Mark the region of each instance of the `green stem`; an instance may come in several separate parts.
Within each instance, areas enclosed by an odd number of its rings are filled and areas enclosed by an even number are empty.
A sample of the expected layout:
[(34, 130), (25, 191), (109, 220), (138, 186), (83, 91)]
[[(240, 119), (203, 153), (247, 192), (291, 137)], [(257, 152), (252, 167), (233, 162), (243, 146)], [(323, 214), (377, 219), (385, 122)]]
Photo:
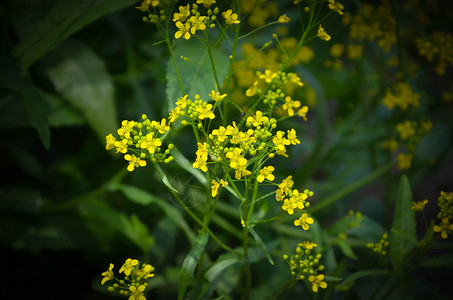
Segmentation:
[(171, 190), (170, 191), (175, 198), (184, 210), (202, 227), (213, 239), (220, 247), (229, 252), (237, 254), (241, 256), (243, 256), (242, 255), (219, 240), (215, 234), (195, 215), (185, 204), (180, 198), (178, 194), (175, 191)]

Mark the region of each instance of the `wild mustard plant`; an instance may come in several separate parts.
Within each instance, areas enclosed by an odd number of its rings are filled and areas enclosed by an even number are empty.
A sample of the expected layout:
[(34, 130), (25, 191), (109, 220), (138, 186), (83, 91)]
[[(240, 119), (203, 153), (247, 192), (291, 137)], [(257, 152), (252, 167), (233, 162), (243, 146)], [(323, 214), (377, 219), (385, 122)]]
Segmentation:
[[(252, 243), (273, 264), (272, 255), (255, 229), (261, 225), (283, 218), (303, 234), (318, 226), (315, 215), (310, 211), (313, 191), (295, 184), (294, 175), (281, 175), (278, 159), (291, 159), (290, 147), (304, 142), (293, 127), (285, 128), (282, 124), (291, 117), (308, 122), (309, 107), (300, 90), (308, 88), (302, 74), (287, 70), (302, 63), (309, 63), (316, 54), (306, 43), (315, 37), (327, 43), (332, 40), (324, 21), (331, 14), (342, 16), (344, 24), (350, 27), (349, 36), (355, 42), (346, 46), (336, 43), (329, 47), (331, 56), (336, 59), (334, 70), (342, 69), (340, 58), (346, 51), (350, 60), (359, 58), (363, 52), (361, 41), (376, 41), (383, 53), (388, 54), (397, 42), (397, 26), (389, 2), (385, 1), (377, 7), (367, 4), (354, 16), (347, 12), (339, 1), (292, 1), (300, 13), (301, 37), (284, 37), (288, 32), (280, 27), (279, 33), (272, 34), (273, 41), (266, 41), (259, 45), (249, 42), (238, 42), (264, 28), (293, 22), (287, 14), (281, 14), (276, 3), (260, 1), (234, 1), (226, 3), (209, 0), (190, 1), (178, 6), (176, 1), (157, 1), (145, 0), (136, 8), (146, 14), (143, 20), (155, 25), (167, 47), (179, 86), (179, 96), (170, 100), (169, 113), (158, 122), (142, 114), (142, 121), (124, 120), (116, 135), (110, 134), (106, 137), (106, 149), (124, 155), (129, 173), (153, 164), (176, 201), (201, 229), (182, 267), (178, 298), (184, 299), (187, 287), (197, 284), (184, 279), (194, 280), (195, 268), (209, 276), (214, 268), (206, 268), (205, 263), (210, 263), (207, 243), (209, 237), (236, 263), (241, 265), (244, 285), (243, 297), (248, 300), (253, 285), (252, 270)], [(348, 242), (354, 228), (358, 227), (364, 219), (361, 213), (350, 211), (332, 233), (334, 238), (318, 249), (314, 239), (298, 243), (294, 254), (284, 254), (283, 259), (289, 264), (290, 282), (304, 280), (315, 293), (330, 286), (329, 280), (336, 281), (340, 279), (324, 274), (327, 268), (322, 264), (324, 252), (338, 245), (346, 257), (357, 259)], [(176, 162), (172, 152), (177, 150), (171, 140), (177, 139), (182, 127), (188, 127), (193, 134), (193, 148), (190, 172), (204, 178), (200, 181), (206, 191), (205, 208), (201, 213), (196, 212), (182, 200), (177, 189), (169, 182), (161, 165)], [(213, 80), (209, 83), (210, 94), (190, 89), (183, 81), (174, 52), (176, 41), (198, 40), (201, 49), (207, 53)], [(431, 130), (432, 122), (423, 119), (419, 121), (405, 120), (396, 124), (394, 135), (382, 144), (394, 154), (403, 145), (397, 156), (398, 169), (406, 170), (411, 167), (414, 151), (421, 138)], [(148, 278), (153, 277), (154, 267), (145, 263), (139, 270), (137, 260), (128, 259), (119, 272), (125, 274), (125, 279), (118, 281), (114, 276), (112, 264), (103, 274), (102, 284), (115, 279), (119, 282), (108, 288), (134, 299), (144, 299)], [(238, 208), (236, 218), (243, 232), (238, 241), (228, 243), (210, 226), (216, 216), (218, 204), (232, 196)], [(408, 82), (400, 81), (392, 88), (388, 88), (381, 102), (387, 109), (396, 113), (420, 107), (420, 95), (412, 90)], [(440, 223), (432, 227), (444, 240), (453, 229), (449, 204), (452, 197), (442, 194)], [(213, 51), (225, 40), (229, 61), (227, 74), (221, 77)], [(384, 232), (380, 242), (360, 245), (384, 256), (393, 247), (388, 234)], [(266, 219), (256, 210), (265, 201), (275, 201), (282, 211)], [(413, 203), (412, 210), (423, 211), (426, 202)], [(181, 63), (195, 63), (183, 55)], [(241, 34), (244, 26), (251, 26), (251, 31)], [(400, 266), (395, 266), (396, 272), (400, 272)]]

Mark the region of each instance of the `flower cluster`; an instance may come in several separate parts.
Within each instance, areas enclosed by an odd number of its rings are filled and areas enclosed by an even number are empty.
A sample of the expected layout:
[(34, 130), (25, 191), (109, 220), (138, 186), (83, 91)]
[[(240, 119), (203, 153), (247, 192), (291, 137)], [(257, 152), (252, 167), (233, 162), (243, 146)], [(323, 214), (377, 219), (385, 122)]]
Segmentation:
[(420, 96), (419, 94), (413, 92), (409, 84), (405, 82), (399, 82), (392, 89), (388, 88), (387, 89), (384, 97), (381, 102), (389, 109), (391, 110), (398, 106), (402, 110), (407, 110), (410, 106), (417, 107), (419, 106), (419, 102)]
[(397, 40), (396, 30), (397, 26), (395, 18), (392, 12), (391, 6), (388, 0), (380, 1), (380, 5), (376, 7), (370, 4), (363, 3), (360, 10), (356, 15), (352, 15), (347, 11), (343, 16), (343, 25), (349, 25), (349, 36), (351, 40), (355, 40), (362, 41), (367, 40), (371, 42), (377, 40), (377, 44), (385, 53), (389, 53), (392, 46), (396, 44)]
[(291, 257), (285, 254), (283, 258), (289, 265), (291, 274), (295, 279), (300, 280), (305, 280), (308, 276), (308, 281), (311, 282), (313, 292), (318, 292), (318, 289), (321, 288), (325, 289), (327, 287), (327, 283), (324, 280), (324, 274), (320, 274), (319, 272), (324, 270), (324, 266), (319, 264), (322, 258), (322, 254), (318, 253), (313, 255), (311, 253), (313, 249), (318, 246), (314, 242), (308, 241), (304, 241), (303, 243), (299, 243), (296, 248), (295, 254), (291, 255)]
[(382, 255), (383, 256), (387, 255), (387, 253), (386, 249), (388, 248), (389, 244), (388, 240), (387, 242), (388, 236), (388, 235), (386, 232), (382, 237), (380, 241), (377, 243), (368, 243), (366, 246), (366, 247), (371, 249), (375, 252)]
[(291, 117), (297, 114), (299, 116), (306, 120), (306, 115), (308, 111), (308, 106), (303, 106), (299, 100), (295, 100), (290, 96), (285, 93), (285, 87), (289, 82), (300, 87), (304, 85), (296, 73), (288, 73), (279, 71), (273, 72), (267, 69), (264, 73), (257, 71), (258, 79), (254, 81), (253, 85), (247, 89), (245, 94), (249, 97), (258, 96), (263, 98), (263, 104), (268, 105), (269, 109), (275, 108), (277, 104), (281, 103), (280, 110), (284, 112), (287, 116)]
[(125, 296), (129, 296), (129, 300), (146, 300), (144, 294), (147, 287), (149, 278), (154, 277), (154, 267), (149, 264), (142, 264), (140, 268), (139, 261), (135, 259), (128, 258), (119, 270), (119, 274), (124, 273), (124, 279), (117, 279), (113, 271), (114, 264), (110, 263), (108, 270), (102, 273), (103, 278), (101, 282), (102, 285), (111, 280), (117, 281), (110, 286), (107, 289), (111, 292), (117, 292), (121, 295)]
[(167, 149), (163, 150), (161, 137), (170, 129), (169, 123), (165, 118), (160, 121), (150, 121), (144, 113), (142, 116), (143, 122), (123, 120), (122, 125), (117, 131), (119, 138), (115, 138), (112, 134), (106, 135), (106, 150), (116, 149), (116, 153), (120, 153), (124, 154), (124, 159), (129, 162), (127, 170), (131, 172), (137, 167), (142, 167), (146, 166), (146, 158), (153, 163), (163, 162), (167, 163), (173, 160), (173, 157), (169, 155), (173, 145), (169, 144)]
[(427, 39), (419, 38), (416, 39), (416, 43), (418, 48), (419, 54), (424, 57), (430, 62), (436, 61), (435, 70), (438, 75), (441, 76), (445, 75), (446, 68), (449, 66), (453, 66), (453, 36), (448, 32), (440, 31), (436, 31), (429, 35)]
[[(276, 193), (276, 200), (282, 203), (282, 209), (290, 215), (294, 214), (296, 212), (302, 211), (310, 206), (310, 203), (306, 200), (313, 195), (313, 192), (306, 189), (302, 192), (297, 189), (292, 189), (294, 184), (292, 177), (293, 176), (289, 176), (281, 182), (278, 186)], [(304, 211), (299, 218), (294, 221), (294, 226), (301, 226), (304, 230), (308, 230), (310, 224), (313, 224), (314, 220)]]
[(453, 192), (448, 192), (441, 191), (441, 192), (438, 198), (439, 213), (437, 214), (437, 218), (441, 220), (441, 222), (439, 225), (435, 225), (433, 228), (435, 232), (440, 232), (443, 239), (446, 239), (451, 231), (453, 231), (453, 224), (450, 224), (450, 221), (453, 217)]
[(396, 124), (395, 128), (397, 134), (397, 138), (391, 138), (386, 140), (382, 143), (382, 147), (392, 152), (396, 152), (399, 147), (399, 143), (403, 144), (405, 149), (400, 152), (397, 157), (398, 165), (398, 169), (403, 170), (410, 169), (412, 161), (413, 155), (417, 145), (423, 137), (430, 131), (432, 127), (432, 123), (429, 121), (422, 120), (418, 122), (406, 120), (406, 121)]

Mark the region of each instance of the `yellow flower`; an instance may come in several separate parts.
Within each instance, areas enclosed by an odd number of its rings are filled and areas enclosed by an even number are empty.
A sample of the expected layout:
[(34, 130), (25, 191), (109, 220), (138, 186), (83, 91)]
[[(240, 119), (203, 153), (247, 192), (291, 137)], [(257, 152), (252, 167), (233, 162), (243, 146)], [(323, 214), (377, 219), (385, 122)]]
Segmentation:
[(119, 271), (119, 273), (125, 272), (123, 273), (127, 276), (129, 276), (131, 272), (138, 263), (138, 261), (139, 260), (135, 259), (128, 258), (123, 265)]
[(294, 112), (293, 108), (297, 108), (301, 106), (301, 105), (300, 101), (296, 100), (297, 101), (291, 100), (293, 99), (289, 96), (286, 96), (285, 99), (285, 104), (283, 104), (282, 108), (287, 112), (289, 116), (294, 116)]
[(206, 118), (213, 119), (215, 118), (215, 117), (214, 113), (211, 111), (213, 107), (213, 105), (212, 104), (208, 104), (205, 106), (198, 106), (196, 109), (196, 110), (199, 114), (198, 118), (202, 120)]
[(116, 141), (115, 140), (114, 145), (117, 149), (116, 153), (120, 152), (124, 154), (125, 153), (127, 152), (128, 146), (128, 140), (126, 139), (124, 139), (120, 141)]
[(408, 154), (400, 153), (399, 153), (397, 157), (398, 164), (398, 168), (399, 170), (410, 169), (413, 156), (409, 152)]
[(179, 13), (174, 13), (173, 18), (173, 22), (175, 22), (175, 23), (179, 21), (182, 22), (186, 21), (187, 19), (190, 15), (190, 5), (188, 4), (185, 6), (179, 6)]
[(272, 166), (267, 166), (260, 170), (260, 173), (257, 178), (257, 181), (261, 183), (262, 182), (266, 179), (270, 181), (272, 181), (276, 178), (275, 177), (272, 173), (274, 171), (274, 167)]
[(122, 127), (117, 130), (118, 135), (127, 139), (130, 138), (130, 133), (133, 129), (136, 124), (135, 121), (131, 121), (123, 120), (122, 123)]
[(290, 19), (285, 13), (284, 15), (280, 16), (278, 20), (279, 23), (287, 23), (291, 20)]
[(211, 183), (212, 183), (211, 190), (212, 188), (212, 197), (216, 197), (218, 195), (218, 191), (221, 184), (222, 187), (224, 187), (228, 185), (228, 182), (225, 182), (222, 178), (219, 183), (217, 181), (213, 179)]
[(398, 123), (396, 126), (396, 129), (398, 132), (401, 140), (405, 140), (414, 135), (415, 135), (415, 132), (416, 122), (407, 120), (406, 121), (402, 123)]
[(133, 273), (139, 278), (145, 278), (143, 279), (151, 278), (155, 276), (156, 275), (152, 273), (155, 269), (152, 265), (148, 264), (144, 265), (141, 270), (134, 270)]
[(209, 95), (214, 101), (219, 102), (223, 100), (227, 95), (228, 94), (220, 94), (220, 92), (215, 92), (213, 89)]
[(442, 221), (439, 225), (435, 225), (433, 228), (434, 232), (441, 232), (441, 235), (442, 239), (446, 239), (451, 231), (453, 231), (453, 224), (449, 224), (449, 218), (445, 217), (441, 219), (443, 220)]
[(113, 279), (114, 277), (114, 272), (112, 271), (114, 267), (114, 266), (111, 262), (109, 268), (109, 269), (101, 274), (101, 275), (105, 277), (102, 279), (101, 284), (104, 285), (104, 283), (108, 281)]
[(320, 23), (317, 34), (317, 36), (323, 40), (328, 41), (331, 39), (330, 35), (328, 34), (327, 33), (321, 25)]
[(310, 275), (308, 279), (309, 279), (310, 282), (312, 282), (312, 289), (314, 292), (318, 292), (318, 287), (320, 287), (324, 289), (327, 287), (327, 283), (323, 281), (324, 279), (324, 275), (322, 274), (315, 276), (314, 275)]
[(158, 147), (162, 145), (162, 143), (160, 139), (156, 137), (155, 139), (154, 134), (155, 133), (151, 132), (146, 135), (144, 139), (140, 144), (141, 149), (147, 149), (150, 154), (156, 153), (155, 152), (156, 147)]
[(308, 250), (312, 250), (313, 248), (318, 246), (318, 245), (311, 241), (305, 241), (302, 243), (298, 243), (297, 245), (298, 247), (302, 247)]
[(334, 11), (336, 11), (339, 15), (343, 15), (342, 9), (343, 11), (344, 7), (344, 6), (335, 0), (329, 0), (329, 8)]
[(178, 30), (175, 34), (175, 38), (177, 39), (181, 37), (183, 37), (187, 40), (191, 37), (190, 30), (190, 24), (187, 22), (183, 24), (181, 21), (177, 21), (176, 24), (175, 24), (178, 29)]
[(301, 227), (305, 230), (307, 230), (309, 229), (309, 225), (307, 224), (313, 224), (314, 220), (310, 217), (309, 218), (307, 213), (303, 213), (301, 217), (298, 219), (294, 221), (294, 225), (297, 226), (303, 226)]
[(133, 154), (131, 156), (130, 154), (126, 154), (124, 157), (125, 160), (129, 161), (129, 164), (127, 168), (128, 171), (131, 172), (133, 171), (135, 167), (142, 167), (146, 166), (146, 161), (141, 159)]
[(199, 4), (203, 4), (203, 6), (207, 8), (211, 6), (211, 5), (216, 3), (216, 1), (214, 0), (197, 0), (196, 3)]
[(140, 285), (137, 287), (133, 285), (129, 286), (129, 288), (131, 293), (128, 299), (129, 300), (146, 300), (146, 298), (144, 295), (144, 291), (146, 287), (145, 285)]
[[(239, 180), (243, 176), (247, 176), (251, 174), (251, 171), (247, 170), (245, 164), (237, 167), (235, 173), (235, 178)], [(248, 161), (245, 159), (244, 157), (245, 161)]]
[(258, 93), (259, 93), (258, 85), (258, 81), (255, 81), (252, 87), (249, 87), (246, 91), (246, 95), (247, 97), (251, 97), (257, 94)]
[(306, 115), (308, 112), (308, 106), (304, 106), (297, 111), (297, 115), (303, 118), (305, 120), (303, 121), (307, 121)]
[(191, 29), (191, 34), (193, 35), (195, 34), (197, 30), (206, 30), (206, 25), (205, 20), (206, 16), (201, 16), (195, 17), (197, 16), (191, 16), (189, 20), (191, 26), (190, 31)]
[(412, 204), (411, 208), (412, 210), (422, 212), (424, 210), (425, 206), (428, 202), (428, 201), (426, 198), (425, 200), (417, 202), (414, 201)]
[(225, 12), (222, 13), (222, 15), (225, 19), (225, 21), (228, 25), (239, 24), (240, 22), (240, 21), (236, 19), (238, 19), (238, 15), (235, 13), (230, 9)]
[(296, 145), (296, 144), (300, 144), (300, 142), (297, 138), (295, 129), (290, 129), (292, 130), (287, 130), (287, 132), (288, 140), (289, 140), (291, 144)]
[(257, 127), (263, 124), (266, 125), (269, 120), (268, 117), (265, 116), (264, 117), (262, 112), (258, 110), (255, 114), (254, 116), (249, 116), (247, 119), (247, 123), (249, 123), (255, 127)]
[(115, 146), (116, 139), (115, 138), (112, 134), (110, 134), (106, 136), (106, 150), (109, 150), (114, 148)]
[(265, 70), (265, 73), (260, 75), (259, 77), (260, 79), (264, 79), (266, 83), (271, 83), (273, 79), (277, 77), (277, 73), (275, 73), (270, 70)]

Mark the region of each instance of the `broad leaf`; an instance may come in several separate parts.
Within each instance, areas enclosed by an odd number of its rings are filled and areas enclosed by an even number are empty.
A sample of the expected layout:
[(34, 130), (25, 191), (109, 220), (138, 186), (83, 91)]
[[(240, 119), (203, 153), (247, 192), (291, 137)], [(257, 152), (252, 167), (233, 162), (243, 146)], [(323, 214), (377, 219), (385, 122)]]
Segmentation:
[(101, 58), (96, 55), (88, 46), (81, 42), (71, 40), (64, 43), (54, 51), (54, 57), (58, 60), (57, 64), (47, 69), (46, 73), (58, 92), (62, 94), (63, 98), (82, 113), (91, 127), (92, 127), (102, 141), (104, 141), (107, 134), (115, 131), (118, 125), (116, 119), (116, 112), (114, 100), (114, 89), (112, 81)]
[(42, 97), (38, 90), (27, 75), (28, 74), (23, 74), (21, 68), (12, 59), (0, 59), (0, 88), (4, 88), (8, 90), (18, 97), (21, 101), (30, 126), (34, 128), (38, 133), (41, 140), (46, 149), (50, 149), (50, 133), (48, 117), (49, 110), (47, 102)]
[[(174, 55), (179, 73), (184, 89), (185, 94), (188, 94), (191, 100), (198, 93), (203, 100), (208, 100), (208, 95), (213, 90), (218, 91), (219, 87), (216, 87), (214, 74), (208, 51), (199, 41), (195, 39), (176, 41), (174, 51)], [(167, 98), (169, 102), (169, 110), (172, 108), (179, 97), (183, 96), (172, 59), (170, 58), (167, 67)], [(219, 80), (221, 86), (227, 73), (229, 64), (229, 60), (226, 54), (219, 49), (213, 48), (212, 53), (215, 65), (215, 69)], [(184, 60), (180, 58), (182, 55), (189, 60)]]
[[(23, 35), (26, 34), (13, 49), (12, 54), (18, 58), (22, 66), (26, 69), (42, 56), (48, 52), (75, 32), (81, 29), (95, 20), (107, 14), (127, 6), (131, 6), (137, 1), (127, 0), (65, 0), (61, 1), (55, 1), (53, 6), (43, 18), (33, 25), (33, 29), (21, 30)], [(16, 12), (17, 23), (28, 17), (20, 12)], [(29, 4), (24, 8), (29, 10)]]
[(393, 265), (396, 270), (400, 270), (404, 263), (407, 256), (415, 246), (416, 236), (416, 229), (415, 216), (414, 212), (411, 208), (412, 204), (412, 194), (410, 184), (407, 177), (403, 176), (400, 183), (396, 205), (389, 242), (390, 242), (390, 253)]

